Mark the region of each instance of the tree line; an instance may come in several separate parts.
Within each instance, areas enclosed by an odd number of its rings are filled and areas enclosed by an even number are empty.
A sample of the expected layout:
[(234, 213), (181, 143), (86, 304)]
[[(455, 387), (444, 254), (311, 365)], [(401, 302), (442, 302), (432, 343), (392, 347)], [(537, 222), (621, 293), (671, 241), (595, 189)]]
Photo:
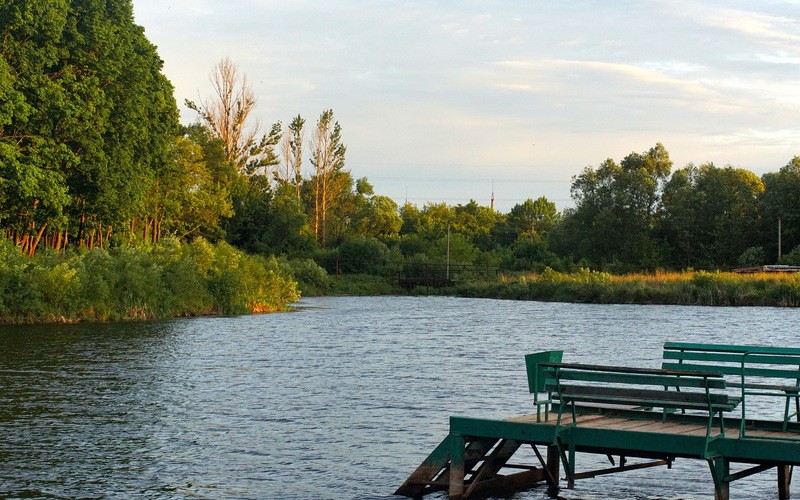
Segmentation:
[(571, 192), (575, 207), (560, 212), (545, 196), (518, 203), (506, 215), (477, 203), (402, 205), (375, 192), (367, 178), (355, 179), (347, 167), (344, 131), (331, 109), (322, 110), (314, 123), (299, 115), (263, 128), (254, 117), (258, 99), (245, 74), (227, 57), (210, 70), (211, 96), (183, 103), (197, 113), (197, 123), (181, 126), (171, 84), (162, 72), (162, 61), (133, 18), (131, 0), (32, 0), (0, 4), (0, 229), (15, 246), (31, 257), (44, 248), (56, 252), (157, 243), (167, 237), (188, 241), (227, 242), (250, 253), (314, 260), (331, 272), (391, 274), (418, 263), (442, 264), (447, 256), (455, 264), (523, 270), (594, 268), (618, 272), (664, 268), (716, 269), (742, 265), (798, 261), (800, 237), (800, 156), (760, 178), (748, 170), (708, 163), (675, 169), (661, 143), (646, 151), (589, 167), (573, 178)]

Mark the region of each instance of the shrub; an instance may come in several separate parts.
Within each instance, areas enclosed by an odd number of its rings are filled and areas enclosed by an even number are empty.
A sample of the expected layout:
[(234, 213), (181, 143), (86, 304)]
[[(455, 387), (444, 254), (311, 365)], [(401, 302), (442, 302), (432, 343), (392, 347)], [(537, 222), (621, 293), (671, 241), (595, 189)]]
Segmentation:
[(152, 248), (138, 247), (118, 247), (111, 250), (97, 249), (62, 255), (48, 252), (31, 259), (20, 254), (18, 249), (5, 240), (0, 240), (0, 322), (8, 323), (157, 318), (215, 313), (228, 314), (276, 311), (299, 299), (298, 287), (291, 273), (281, 268), (275, 259), (247, 255), (224, 243), (213, 245), (199, 238), (189, 245), (171, 239)]
[(298, 283), (299, 288), (303, 295), (320, 295), (325, 293), (332, 287), (332, 279), (324, 269), (311, 259), (294, 259), (287, 263), (290, 271)]

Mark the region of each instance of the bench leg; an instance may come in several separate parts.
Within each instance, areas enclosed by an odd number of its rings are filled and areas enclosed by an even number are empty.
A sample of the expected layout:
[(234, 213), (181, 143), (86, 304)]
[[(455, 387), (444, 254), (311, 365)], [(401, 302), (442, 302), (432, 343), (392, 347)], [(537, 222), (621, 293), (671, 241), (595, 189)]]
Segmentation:
[(792, 466), (788, 465), (778, 465), (778, 494), (779, 500), (788, 500), (790, 497), (790, 487), (792, 475)]
[(730, 465), (728, 460), (724, 458), (716, 458), (712, 459), (707, 459), (711, 470), (715, 491), (715, 500), (730, 500), (730, 484), (728, 480), (728, 477), (730, 473)]
[(449, 498), (453, 500), (462, 500), (464, 491), (465, 467), (465, 446), (466, 442), (464, 437), (460, 435), (452, 434), (451, 447), (450, 477), (449, 486)]
[(565, 444), (561, 437), (557, 438), (557, 449), (564, 466), (565, 474), (567, 481), (567, 487), (570, 489), (574, 488), (575, 478), (574, 479), (575, 467), (575, 448), (574, 443), (571, 437), (571, 433), (569, 433), (567, 437), (566, 450), (565, 448)]

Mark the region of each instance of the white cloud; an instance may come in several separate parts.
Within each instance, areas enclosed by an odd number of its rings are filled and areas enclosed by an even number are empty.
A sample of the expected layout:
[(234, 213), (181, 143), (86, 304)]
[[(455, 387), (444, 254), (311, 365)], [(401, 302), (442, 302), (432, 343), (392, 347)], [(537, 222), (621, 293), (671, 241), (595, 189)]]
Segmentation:
[[(800, 61), (800, 30), (795, 2), (760, 2), (733, 9), (726, 3), (702, 0), (682, 2), (679, 8), (665, 0), (602, 2), (431, 2), (427, 1), (333, 2), (238, 0), (133, 0), (137, 19), (157, 46), (179, 102), (209, 92), (207, 74), (223, 56), (231, 56), (249, 76), (259, 96), (259, 112), (265, 124), (302, 114), (310, 125), (324, 108), (333, 108), (340, 121), (355, 175), (371, 177), (373, 171), (420, 169), (427, 177), (451, 174), (454, 168), (466, 176), (485, 176), (489, 164), (499, 175), (561, 179), (562, 183), (585, 167), (663, 142), (677, 163), (693, 161), (777, 169), (800, 151), (795, 129), (800, 108), (798, 65)], [(520, 196), (535, 197), (554, 186), (520, 183)]]

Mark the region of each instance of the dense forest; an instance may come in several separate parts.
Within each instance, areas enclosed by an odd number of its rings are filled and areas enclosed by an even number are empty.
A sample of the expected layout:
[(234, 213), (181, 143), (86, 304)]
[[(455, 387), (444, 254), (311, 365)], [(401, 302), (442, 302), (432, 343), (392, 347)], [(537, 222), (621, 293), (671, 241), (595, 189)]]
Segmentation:
[[(477, 203), (403, 205), (374, 192), (367, 178), (354, 178), (347, 167), (344, 130), (330, 109), (322, 110), (314, 123), (299, 115), (261, 130), (254, 116), (257, 100), (246, 76), (230, 58), (211, 68), (212, 96), (204, 101), (183, 103), (197, 113), (197, 123), (181, 126), (172, 86), (162, 72), (162, 62), (141, 28), (134, 23), (131, 0), (33, 0), (0, 4), (0, 227), (9, 243), (0, 246), (4, 270), (23, 269), (16, 254), (33, 259), (47, 256), (49, 269), (96, 250), (120, 256), (123, 248), (156, 248), (161, 243), (184, 246), (206, 242), (217, 252), (240, 251), (259, 257), (280, 276), (294, 276), (309, 283), (323, 283), (326, 272), (391, 276), (415, 266), (448, 264), (515, 271), (570, 271), (587, 268), (617, 273), (663, 269), (719, 269), (771, 263), (800, 263), (800, 156), (760, 177), (747, 169), (708, 163), (674, 168), (662, 143), (617, 161), (609, 159), (572, 177), (573, 207), (559, 212), (553, 203), (534, 194), (504, 214)], [(13, 288), (5, 277), (4, 296)], [(210, 301), (197, 310), (213, 310)]]

